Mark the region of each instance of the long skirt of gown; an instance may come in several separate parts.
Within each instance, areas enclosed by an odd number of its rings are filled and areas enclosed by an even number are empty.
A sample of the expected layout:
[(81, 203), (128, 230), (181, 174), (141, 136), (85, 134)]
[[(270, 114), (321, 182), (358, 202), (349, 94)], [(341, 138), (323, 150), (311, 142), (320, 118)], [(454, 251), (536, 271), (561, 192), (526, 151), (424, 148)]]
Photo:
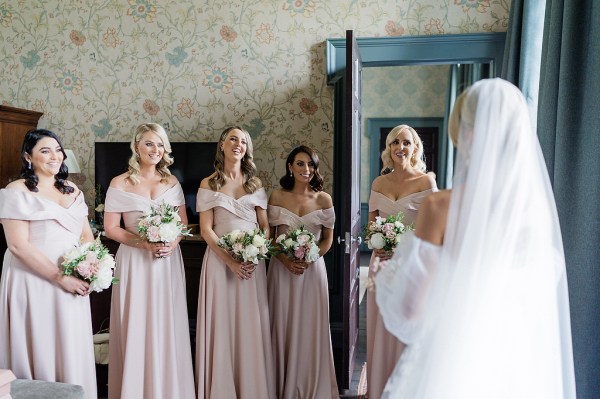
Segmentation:
[(117, 252), (115, 276), (120, 279), (119, 284), (113, 286), (111, 304), (109, 350), (109, 398), (114, 399), (154, 399), (173, 398), (182, 399), (195, 398), (193, 372), (186, 298), (184, 267), (179, 246), (169, 258), (155, 259), (150, 251), (122, 245)]
[[(17, 378), (69, 383), (83, 386), (87, 399), (95, 399), (97, 395), (92, 326), (89, 297), (71, 294), (33, 273), (9, 251), (5, 251), (0, 290), (0, 369), (11, 369)], [(43, 236), (37, 237), (34, 224), (51, 224), (55, 221), (31, 222), (30, 240), (54, 263), (59, 264), (59, 258), (77, 242), (77, 237), (71, 241), (65, 240), (65, 231), (61, 229), (52, 233), (43, 228)]]
[[(275, 384), (270, 333), (265, 262), (260, 260), (251, 279), (242, 280), (233, 274), (217, 254), (207, 247), (203, 262), (199, 292), (196, 340), (196, 373), (198, 388), (198, 399), (210, 398), (215, 399), (227, 398), (248, 399), (275, 399)], [(238, 219), (234, 227), (229, 223), (214, 226), (215, 233), (222, 235), (236, 228), (243, 229), (255, 228), (254, 224)]]
[(291, 273), (277, 258), (273, 257), (270, 262), (268, 273), (269, 301), (276, 372), (277, 399), (323, 399), (339, 397), (333, 360), (329, 321), (329, 305), (327, 275), (324, 261), (322, 257), (308, 267), (302, 275), (298, 276)]
[[(406, 345), (400, 341), (390, 333), (386, 329), (378, 307), (375, 300), (375, 292), (367, 292), (367, 347), (371, 349), (367, 351), (367, 387), (369, 399), (380, 399), (388, 379), (392, 373)], [(373, 253), (369, 265), (369, 277), (372, 278), (372, 267), (375, 257)]]

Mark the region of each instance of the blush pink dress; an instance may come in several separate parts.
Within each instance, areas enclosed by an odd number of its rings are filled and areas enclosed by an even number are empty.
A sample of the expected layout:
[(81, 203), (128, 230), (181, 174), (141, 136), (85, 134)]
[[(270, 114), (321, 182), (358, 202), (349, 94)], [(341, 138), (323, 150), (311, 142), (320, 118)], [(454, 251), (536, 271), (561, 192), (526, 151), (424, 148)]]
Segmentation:
[[(87, 399), (97, 397), (92, 327), (89, 297), (71, 294), (38, 275), (7, 250), (4, 259), (0, 289), (0, 369), (11, 369), (17, 378), (69, 383), (83, 386)], [(0, 194), (0, 219), (14, 219), (27, 221), (29, 225), (29, 241), (58, 267), (64, 254), (78, 244), (88, 212), (82, 192), (78, 194), (74, 202), (66, 208), (48, 199), (15, 189), (1, 189)]]
[[(250, 280), (240, 280), (216, 254), (208, 247), (203, 260), (199, 292), (196, 340), (196, 379), (199, 399), (222, 399), (226, 398), (249, 399), (275, 399), (275, 377), (271, 344), (265, 263), (260, 260)], [(236, 229), (244, 230), (253, 229), (259, 227), (255, 207), (267, 209), (267, 196), (263, 188), (236, 199), (222, 193), (200, 188), (197, 195), (197, 210), (201, 212), (213, 209), (213, 230), (219, 237)]]
[[(277, 399), (316, 399), (339, 398), (334, 366), (329, 323), (329, 300), (327, 276), (324, 259), (321, 257), (307, 268), (301, 276), (293, 275), (277, 258), (272, 257), (269, 264), (268, 280), (269, 303), (277, 388)], [(334, 208), (316, 210), (300, 217), (283, 207), (269, 205), (268, 210), (269, 224), (276, 227), (275, 238), (293, 228), (303, 226), (314, 234), (318, 241), (321, 236), (322, 227), (333, 229), (335, 219)]]
[[(367, 292), (367, 387), (369, 399), (380, 399), (387, 381), (394, 369), (405, 347), (403, 343), (387, 331), (375, 300), (375, 292)], [(379, 215), (384, 218), (402, 211), (404, 215), (404, 224), (411, 224), (415, 222), (418, 210), (424, 198), (438, 189), (431, 189), (408, 195), (395, 201), (376, 191), (371, 191), (369, 202), (369, 212), (378, 211)], [(372, 278), (372, 267), (375, 257), (373, 253), (369, 265), (369, 277)]]
[[(108, 394), (110, 399), (158, 399), (165, 398), (194, 399), (195, 395), (186, 296), (185, 274), (180, 248), (176, 247), (171, 256), (160, 259), (153, 257), (151, 251), (120, 244), (117, 254), (115, 275), (120, 281), (112, 290), (110, 322)], [(139, 195), (112, 188), (107, 189), (105, 212), (121, 212), (126, 230), (137, 235), (137, 222), (144, 212), (163, 201), (174, 206), (184, 206), (184, 195), (179, 183), (152, 200)]]

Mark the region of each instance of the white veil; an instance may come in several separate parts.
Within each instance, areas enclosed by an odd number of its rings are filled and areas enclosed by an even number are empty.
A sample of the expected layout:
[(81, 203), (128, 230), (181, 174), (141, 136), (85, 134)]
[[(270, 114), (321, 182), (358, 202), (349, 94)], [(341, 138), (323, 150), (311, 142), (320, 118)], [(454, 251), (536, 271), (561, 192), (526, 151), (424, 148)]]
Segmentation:
[[(389, 397), (420, 399), (470, 399), (489, 398), (532, 399), (575, 398), (575, 392), (567, 285), (562, 241), (555, 203), (537, 136), (531, 129), (526, 102), (517, 87), (499, 78), (478, 81), (468, 91), (461, 109), (456, 165), (444, 242), (433, 266), (423, 259), (424, 264), (417, 267), (422, 278), (416, 280), (410, 271), (415, 255), (408, 247), (422, 246), (418, 238), (412, 238), (395, 254), (388, 267), (376, 279), (377, 300), (388, 329), (402, 340), (409, 341), (409, 347), (399, 362), (410, 362), (409, 367), (397, 367), (395, 374), (410, 371), (410, 375), (395, 375), (397, 379), (406, 378)], [(427, 285), (427, 295), (418, 315), (403, 313), (403, 309), (415, 309), (405, 303), (415, 299), (406, 293), (422, 290)], [(404, 336), (403, 326), (410, 326), (409, 334)]]

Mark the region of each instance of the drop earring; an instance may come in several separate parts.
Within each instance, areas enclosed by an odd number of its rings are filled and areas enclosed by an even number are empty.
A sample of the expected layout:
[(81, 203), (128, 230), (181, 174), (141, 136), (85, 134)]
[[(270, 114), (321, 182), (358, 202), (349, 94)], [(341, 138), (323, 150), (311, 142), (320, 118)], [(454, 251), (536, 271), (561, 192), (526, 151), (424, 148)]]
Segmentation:
[(291, 170), (289, 176), (292, 177), (293, 177), (293, 174)]
[(26, 161), (28, 162), (27, 169), (30, 170), (32, 169), (31, 161)]

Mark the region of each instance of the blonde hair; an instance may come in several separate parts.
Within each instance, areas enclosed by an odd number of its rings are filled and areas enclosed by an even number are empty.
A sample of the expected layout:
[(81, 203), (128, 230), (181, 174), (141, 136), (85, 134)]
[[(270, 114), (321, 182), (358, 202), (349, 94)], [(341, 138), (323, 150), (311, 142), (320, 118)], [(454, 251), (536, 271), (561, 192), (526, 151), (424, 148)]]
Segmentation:
[(386, 171), (390, 171), (394, 169), (394, 164), (391, 155), (390, 145), (402, 132), (407, 131), (411, 134), (415, 147), (413, 155), (410, 159), (410, 165), (418, 171), (425, 172), (426, 168), (426, 165), (424, 161), (423, 146), (422, 141), (416, 131), (411, 127), (407, 125), (398, 125), (392, 129), (386, 138), (386, 143), (385, 148), (382, 152), (381, 157), (383, 163), (383, 167), (381, 171), (382, 175)]
[(173, 164), (173, 159), (170, 155), (171, 151), (172, 151), (168, 137), (163, 127), (155, 123), (148, 123), (137, 126), (133, 138), (130, 144), (132, 155), (129, 160), (128, 173), (127, 179), (134, 185), (138, 184), (140, 182), (138, 177), (137, 177), (140, 171), (139, 156), (137, 151), (137, 147), (144, 134), (148, 132), (153, 132), (160, 138), (164, 147), (164, 152), (162, 158), (156, 166), (157, 171), (161, 177), (161, 183), (167, 183), (171, 174), (168, 167)]
[(224, 167), (224, 154), (221, 145), (225, 140), (230, 132), (237, 129), (245, 135), (246, 141), (246, 152), (241, 162), (241, 168), (244, 178), (244, 190), (248, 193), (253, 193), (262, 186), (262, 184), (259, 178), (255, 176), (257, 171), (253, 159), (253, 147), (251, 138), (248, 132), (239, 126), (232, 126), (227, 128), (222, 132), (217, 145), (214, 166), (215, 171), (209, 178), (208, 182), (211, 189), (217, 191), (225, 184)]
[[(451, 113), (449, 118), (448, 125), (448, 134), (455, 147), (458, 142), (461, 120), (467, 115), (463, 115), (463, 107), (467, 93), (470, 90), (467, 89), (460, 94), (456, 99)], [(472, 114), (469, 119), (471, 119), (471, 125), (473, 120)]]

